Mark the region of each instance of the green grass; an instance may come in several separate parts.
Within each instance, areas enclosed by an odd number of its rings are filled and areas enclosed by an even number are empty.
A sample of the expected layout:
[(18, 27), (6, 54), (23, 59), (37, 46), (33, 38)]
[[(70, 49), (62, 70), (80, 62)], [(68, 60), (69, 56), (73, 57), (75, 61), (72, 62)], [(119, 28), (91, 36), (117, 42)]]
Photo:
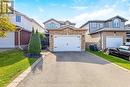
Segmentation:
[(110, 55), (104, 54), (104, 52), (100, 51), (91, 51), (87, 49), (86, 51), (87, 51), (96, 55), (102, 58), (107, 60), (120, 66), (129, 70), (130, 70), (130, 62), (126, 60), (122, 59), (121, 58)]
[(15, 78), (21, 73), (25, 70), (37, 60), (34, 58), (27, 58), (23, 55), (23, 51), (19, 50), (9, 50), (11, 51), (1, 52), (0, 55), (0, 87), (4, 87), (6, 86)]

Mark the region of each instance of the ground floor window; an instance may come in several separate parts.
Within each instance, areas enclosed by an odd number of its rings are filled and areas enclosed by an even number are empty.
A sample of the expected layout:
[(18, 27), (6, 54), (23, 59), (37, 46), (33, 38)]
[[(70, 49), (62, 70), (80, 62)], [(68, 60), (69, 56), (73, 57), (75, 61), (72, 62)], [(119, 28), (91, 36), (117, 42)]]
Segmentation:
[(130, 39), (127, 39), (126, 42), (130, 42)]

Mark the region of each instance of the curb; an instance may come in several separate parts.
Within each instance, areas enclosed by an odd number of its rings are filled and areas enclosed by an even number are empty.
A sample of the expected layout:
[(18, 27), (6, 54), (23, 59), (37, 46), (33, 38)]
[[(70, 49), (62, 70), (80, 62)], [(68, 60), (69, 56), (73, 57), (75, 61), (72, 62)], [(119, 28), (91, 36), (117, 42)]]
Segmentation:
[(6, 87), (17, 87), (18, 84), (22, 81), (23, 81), (26, 76), (30, 73), (32, 69), (34, 69), (37, 64), (42, 60), (43, 57), (44, 59), (44, 54), (43, 56), (39, 58), (39, 59), (32, 64), (33, 65), (28, 68), (16, 78)]
[(87, 53), (91, 54), (107, 62), (121, 69), (125, 71), (130, 72), (130, 70), (127, 69), (118, 65), (107, 60), (103, 58), (92, 53), (87, 51)]

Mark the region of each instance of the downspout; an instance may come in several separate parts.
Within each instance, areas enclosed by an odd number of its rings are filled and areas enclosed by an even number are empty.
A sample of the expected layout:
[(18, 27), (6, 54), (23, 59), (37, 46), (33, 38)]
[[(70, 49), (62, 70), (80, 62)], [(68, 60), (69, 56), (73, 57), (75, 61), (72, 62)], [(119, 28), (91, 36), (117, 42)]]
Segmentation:
[(21, 33), (19, 33), (23, 30), (21, 28), (18, 32), (18, 46), (22, 51), (23, 49), (21, 46)]

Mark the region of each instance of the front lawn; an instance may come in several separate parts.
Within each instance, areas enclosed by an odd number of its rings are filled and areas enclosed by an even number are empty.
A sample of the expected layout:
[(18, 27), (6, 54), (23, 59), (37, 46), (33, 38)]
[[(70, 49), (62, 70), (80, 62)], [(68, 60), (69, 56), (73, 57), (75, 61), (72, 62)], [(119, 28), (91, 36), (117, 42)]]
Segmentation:
[(11, 51), (1, 52), (0, 55), (0, 87), (4, 87), (6, 86), (15, 78), (21, 73), (34, 63), (36, 60), (36, 58), (26, 58), (23, 53), (23, 51), (19, 50), (9, 50)]
[(92, 51), (87, 49), (87, 51), (96, 55), (100, 57), (109, 61), (118, 65), (122, 67), (130, 70), (130, 62), (126, 60), (122, 59), (121, 58), (110, 55), (105, 54), (101, 51)]

